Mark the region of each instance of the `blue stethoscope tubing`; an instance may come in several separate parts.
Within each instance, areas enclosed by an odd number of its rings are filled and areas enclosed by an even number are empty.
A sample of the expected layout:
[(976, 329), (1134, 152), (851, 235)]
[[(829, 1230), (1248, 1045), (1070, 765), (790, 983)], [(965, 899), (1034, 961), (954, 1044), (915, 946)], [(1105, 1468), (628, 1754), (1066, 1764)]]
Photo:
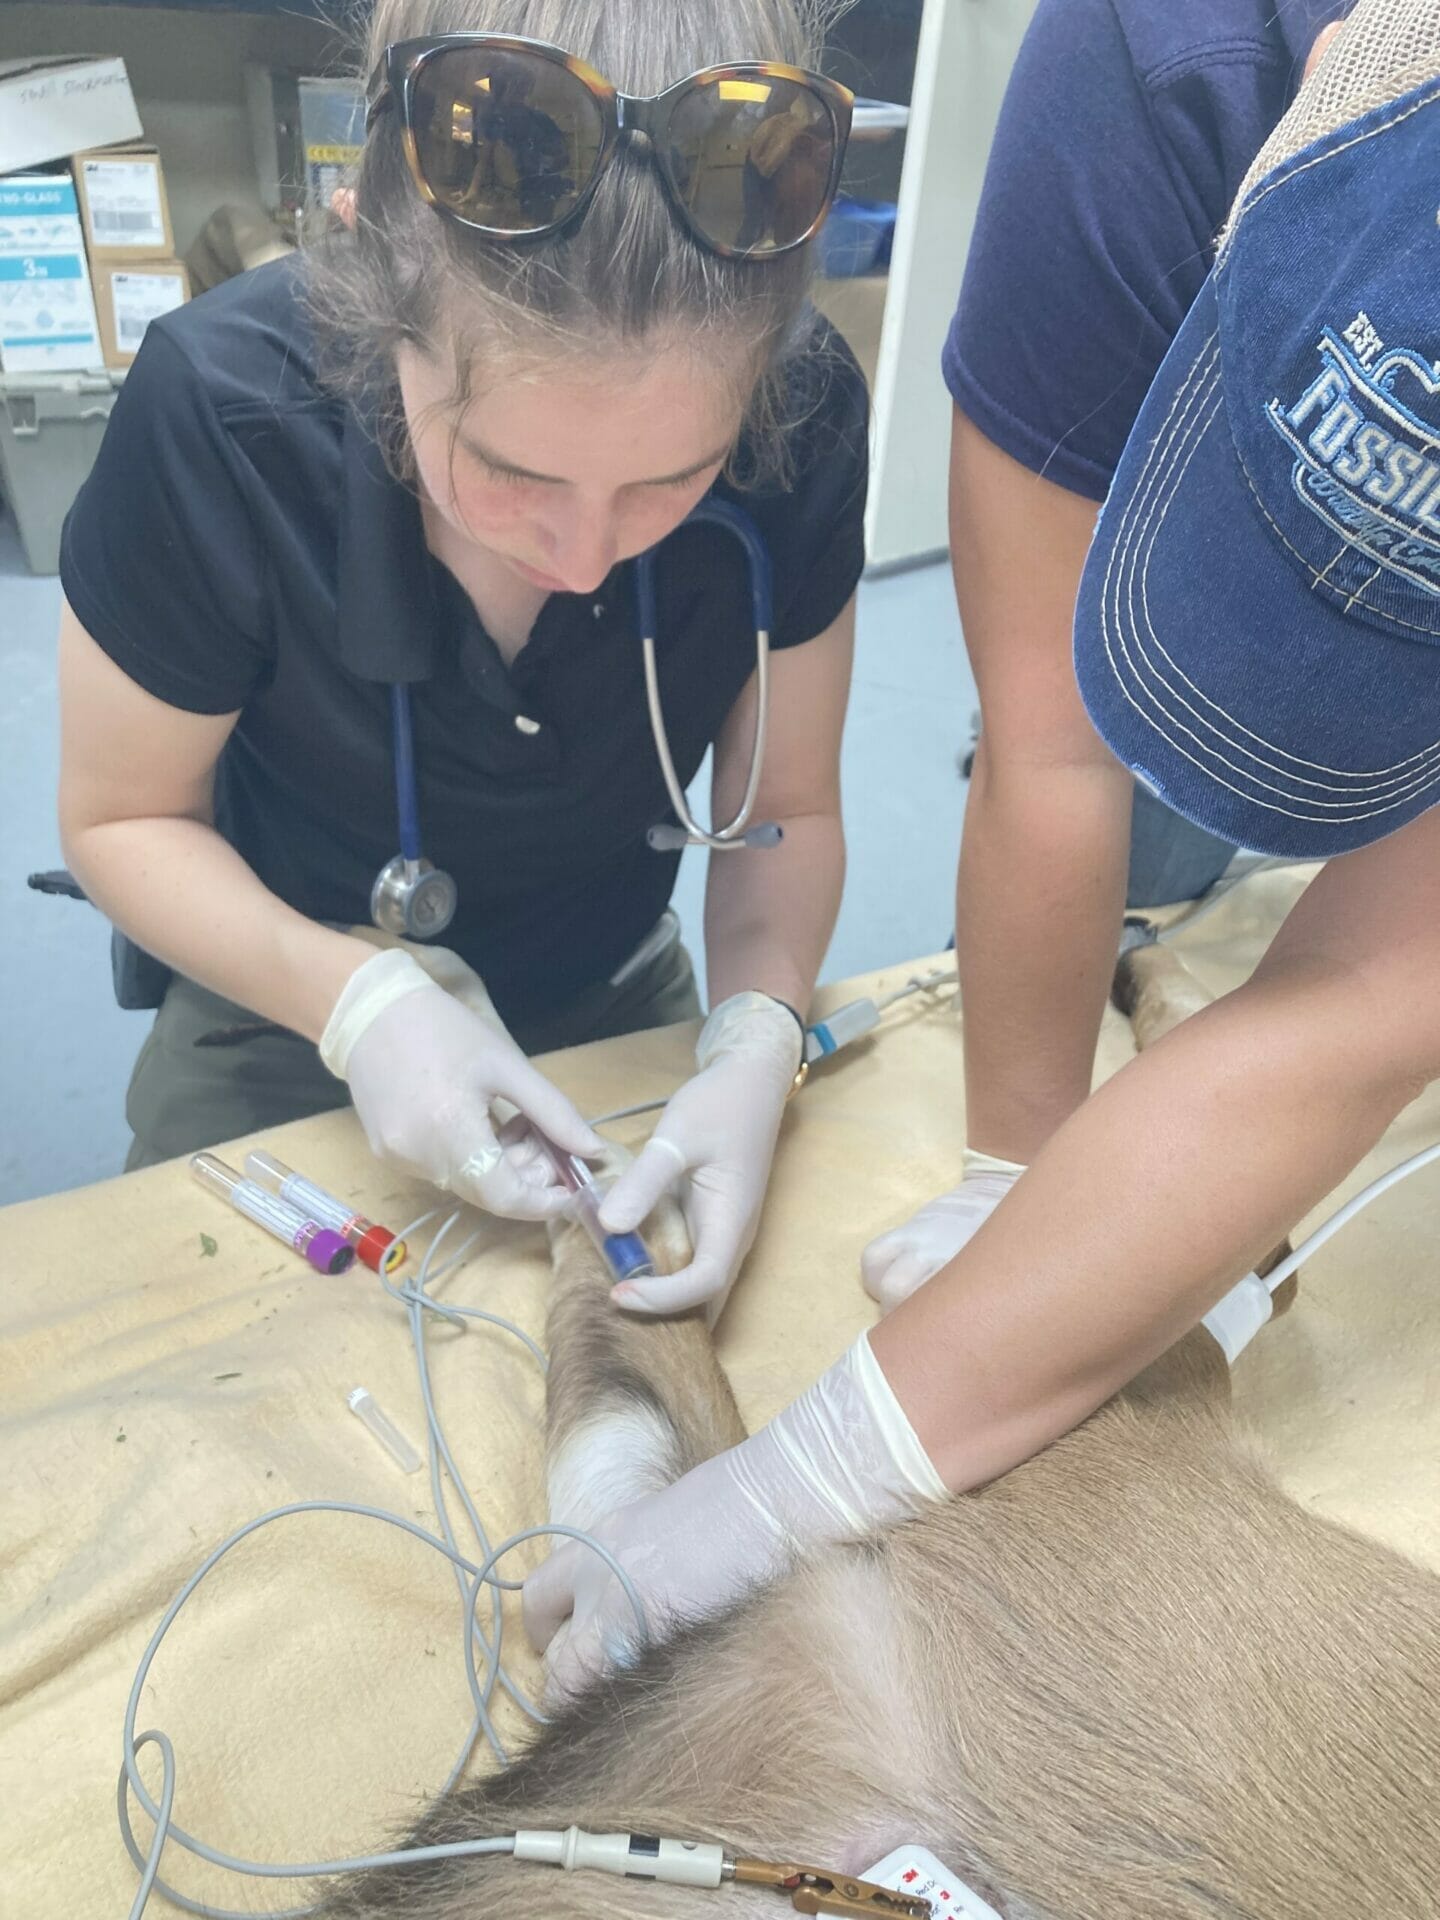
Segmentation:
[[(656, 752), (678, 825), (663, 824), (648, 829), (648, 844), (659, 852), (694, 844), (722, 852), (741, 847), (774, 847), (783, 835), (775, 822), (749, 826), (763, 770), (768, 721), (770, 636), (773, 619), (773, 570), (764, 540), (750, 516), (729, 502), (708, 497), (696, 506), (681, 525), (708, 524), (722, 528), (740, 543), (746, 558), (755, 640), (757, 707), (749, 773), (740, 806), (729, 823), (706, 830), (691, 816), (674, 763), (664, 719), (657, 668), (655, 566), (656, 547), (636, 556), (633, 565), (649, 714)], [(371, 908), (378, 925), (422, 937), (443, 931), (455, 911), (456, 889), (449, 876), (431, 867), (423, 856), (410, 688), (407, 682), (391, 683), (393, 755), (400, 853), (377, 880)], [(423, 933), (412, 911), (417, 888), (424, 886), (430, 903)], [(381, 907), (382, 896), (388, 897), (388, 915)]]
[(421, 860), (421, 837), (419, 821), (418, 786), (415, 758), (412, 713), (408, 683), (398, 682), (391, 686), (394, 770), (401, 856), (409, 863)]

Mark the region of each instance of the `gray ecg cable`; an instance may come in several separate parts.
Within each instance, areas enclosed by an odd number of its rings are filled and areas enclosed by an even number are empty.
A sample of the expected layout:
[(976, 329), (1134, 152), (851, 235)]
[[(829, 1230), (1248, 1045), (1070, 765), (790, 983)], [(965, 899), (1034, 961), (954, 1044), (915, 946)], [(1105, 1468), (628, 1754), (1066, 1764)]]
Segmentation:
[[(232, 1532), (206, 1557), (168, 1606), (141, 1656), (126, 1706), (116, 1804), (122, 1840), (140, 1876), (128, 1920), (141, 1920), (153, 1891), (204, 1920), (256, 1920), (255, 1909), (229, 1909), (192, 1899), (158, 1877), (163, 1848), (172, 1841), (208, 1863), (248, 1876), (275, 1879), (308, 1878), (443, 1858), (512, 1852), (515, 1836), (489, 1836), (442, 1846), (377, 1853), (333, 1861), (269, 1864), (253, 1861), (213, 1848), (173, 1822), (177, 1765), (172, 1743), (160, 1729), (135, 1730), (142, 1692), (165, 1636), (196, 1589), (233, 1549), (262, 1527), (307, 1513), (343, 1513), (393, 1526), (439, 1552), (450, 1563), (462, 1604), (465, 1669), (475, 1713), (460, 1752), (436, 1798), (443, 1800), (463, 1771), (482, 1732), (501, 1766), (510, 1762), (488, 1711), (497, 1683), (521, 1711), (540, 1725), (547, 1719), (504, 1670), (502, 1655), (501, 1591), (517, 1591), (521, 1584), (494, 1571), (505, 1555), (531, 1539), (556, 1536), (577, 1541), (599, 1554), (624, 1588), (644, 1637), (649, 1629), (641, 1599), (629, 1575), (608, 1548), (583, 1530), (556, 1522), (528, 1527), (493, 1545), (454, 1463), (434, 1402), (424, 1336), (426, 1313), (437, 1315), (463, 1331), (467, 1320), (480, 1320), (514, 1335), (546, 1370), (544, 1352), (524, 1330), (489, 1310), (437, 1301), (427, 1291), (463, 1262), (483, 1229), (474, 1230), (442, 1266), (431, 1266), (461, 1214), (456, 1210), (437, 1229), (412, 1281), (402, 1286), (378, 1275), (383, 1289), (407, 1309), (426, 1421), (431, 1488), (441, 1531), (438, 1536), (408, 1518), (357, 1502), (303, 1501), (273, 1509)], [(460, 1552), (446, 1502), (442, 1468), (451, 1481), (479, 1545), (478, 1561)], [(149, 1744), (158, 1748), (163, 1766), (158, 1803), (141, 1778), (137, 1755)], [(129, 1803), (131, 1793), (155, 1826), (148, 1849), (142, 1849), (133, 1831)], [(303, 1920), (315, 1910), (309, 1906), (270, 1910), (264, 1920)], [(482, 1588), (490, 1589), (489, 1632), (476, 1616)], [(441, 1209), (432, 1209), (403, 1230), (407, 1240), (437, 1217)], [(484, 1656), (483, 1680), (477, 1666), (477, 1645)]]

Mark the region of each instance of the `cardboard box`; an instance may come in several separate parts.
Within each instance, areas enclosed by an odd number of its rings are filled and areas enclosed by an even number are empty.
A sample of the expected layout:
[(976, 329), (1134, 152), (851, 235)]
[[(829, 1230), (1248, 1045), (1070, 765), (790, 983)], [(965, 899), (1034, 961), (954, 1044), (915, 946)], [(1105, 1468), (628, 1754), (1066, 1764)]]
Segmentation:
[(106, 261), (172, 260), (176, 251), (160, 154), (153, 146), (135, 145), (75, 154), (72, 163), (87, 248), (92, 267)]
[(48, 57), (0, 61), (0, 174), (6, 174), (65, 159), (80, 150), (143, 138), (143, 130), (122, 58)]
[(132, 364), (151, 321), (184, 305), (190, 297), (188, 273), (183, 263), (172, 260), (122, 264), (104, 261), (94, 268), (95, 299), (105, 367), (124, 370)]
[(74, 183), (69, 173), (21, 174), (0, 178), (0, 368), (7, 372), (81, 372), (102, 366), (102, 353)]

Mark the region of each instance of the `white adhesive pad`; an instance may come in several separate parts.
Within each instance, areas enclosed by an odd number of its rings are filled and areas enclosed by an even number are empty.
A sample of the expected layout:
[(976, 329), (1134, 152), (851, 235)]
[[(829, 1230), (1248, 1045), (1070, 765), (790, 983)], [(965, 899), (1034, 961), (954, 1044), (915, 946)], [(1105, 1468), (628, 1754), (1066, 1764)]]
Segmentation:
[(864, 1878), (886, 1889), (924, 1898), (931, 1903), (933, 1920), (1001, 1920), (995, 1909), (977, 1895), (927, 1850), (917, 1845), (905, 1845), (895, 1850), (863, 1874)]

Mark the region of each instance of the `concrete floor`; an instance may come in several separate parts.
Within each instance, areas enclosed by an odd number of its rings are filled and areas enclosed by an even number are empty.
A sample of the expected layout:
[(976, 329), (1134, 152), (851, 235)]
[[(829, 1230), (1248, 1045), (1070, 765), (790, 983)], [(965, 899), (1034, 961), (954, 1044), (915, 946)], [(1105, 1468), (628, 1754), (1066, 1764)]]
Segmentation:
[[(28, 575), (12, 521), (0, 514), (0, 816), (10, 854), (0, 868), (0, 908), (12, 930), (0, 961), (0, 1204), (77, 1186), (118, 1172), (128, 1141), (122, 1102), (130, 1067), (151, 1016), (117, 1010), (110, 991), (108, 927), (91, 908), (27, 890), (28, 872), (62, 865), (53, 806), (58, 762), (54, 643), (59, 601), (58, 582)], [(834, 979), (943, 947), (952, 923), (953, 877), (964, 793), (957, 768), (976, 702), (946, 569), (931, 566), (862, 585), (856, 674), (843, 758), (850, 863), (847, 891), (823, 977)], [(692, 850), (683, 864), (676, 906), (698, 944), (705, 856)]]

